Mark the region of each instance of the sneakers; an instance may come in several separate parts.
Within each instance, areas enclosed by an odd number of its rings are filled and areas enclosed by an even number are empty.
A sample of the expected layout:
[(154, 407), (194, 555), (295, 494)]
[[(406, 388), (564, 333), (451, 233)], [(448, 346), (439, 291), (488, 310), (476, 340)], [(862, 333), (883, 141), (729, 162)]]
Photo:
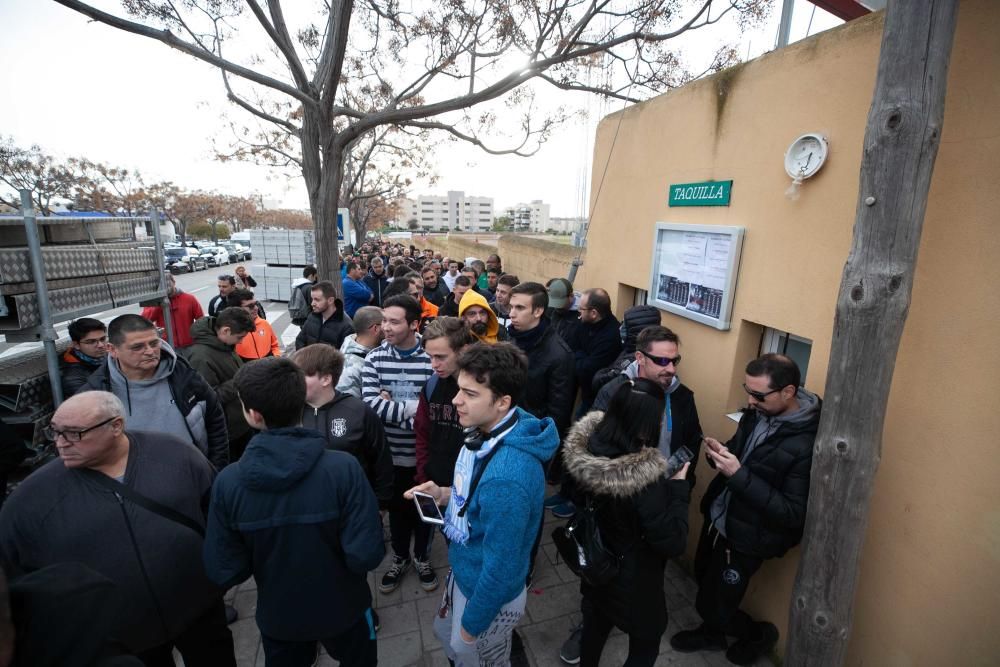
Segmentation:
[(412, 563), (409, 558), (402, 558), (393, 554), (392, 565), (383, 576), (379, 585), (379, 592), (387, 594), (393, 592), (399, 585), (403, 576), (409, 569)]
[(544, 499), (543, 507), (546, 509), (552, 509), (552, 508), (565, 503), (568, 500), (562, 496), (558, 493), (556, 493)]
[(414, 559), (414, 565), (419, 577), (420, 584), (424, 591), (434, 591), (438, 586), (438, 580), (437, 576), (428, 560), (424, 560)]
[(681, 631), (673, 635), (670, 640), (671, 647), (678, 652), (687, 653), (702, 651), (716, 651), (725, 650), (727, 646), (724, 636), (713, 636), (706, 633), (703, 625), (695, 629), (691, 630)]
[(581, 644), (583, 625), (581, 622), (573, 629), (569, 638), (565, 641), (560, 650), (559, 655), (560, 659), (565, 663), (573, 665), (580, 663), (581, 657)]
[(568, 500), (551, 508), (551, 512), (556, 518), (565, 519), (572, 518), (575, 514), (576, 508), (572, 502)]
[(732, 644), (726, 652), (726, 658), (732, 663), (738, 665), (752, 665), (761, 657), (769, 652), (776, 643), (779, 635), (777, 628), (773, 624), (766, 622), (755, 623), (760, 632), (756, 639), (741, 639)]

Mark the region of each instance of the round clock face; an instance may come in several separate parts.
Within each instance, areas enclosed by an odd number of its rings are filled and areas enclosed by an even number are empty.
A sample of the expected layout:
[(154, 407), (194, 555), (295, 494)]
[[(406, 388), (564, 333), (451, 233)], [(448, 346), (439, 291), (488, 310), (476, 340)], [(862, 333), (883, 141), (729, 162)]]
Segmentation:
[(828, 150), (828, 144), (826, 138), (819, 134), (807, 133), (796, 139), (790, 146), (785, 155), (785, 169), (788, 175), (793, 178), (804, 179), (813, 176), (822, 166), (827, 158)]

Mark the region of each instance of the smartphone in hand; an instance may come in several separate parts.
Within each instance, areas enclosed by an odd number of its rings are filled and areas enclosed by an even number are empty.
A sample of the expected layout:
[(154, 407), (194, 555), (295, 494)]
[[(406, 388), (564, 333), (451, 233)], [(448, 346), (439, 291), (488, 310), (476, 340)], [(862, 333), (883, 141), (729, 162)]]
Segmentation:
[(686, 463), (692, 460), (693, 454), (690, 449), (685, 446), (681, 446), (677, 451), (673, 452), (667, 461), (667, 469), (666, 476), (669, 478), (673, 477), (681, 468)]
[(419, 516), (423, 522), (440, 525), (443, 525), (444, 519), (434, 497), (428, 494), (414, 490), (413, 497)]

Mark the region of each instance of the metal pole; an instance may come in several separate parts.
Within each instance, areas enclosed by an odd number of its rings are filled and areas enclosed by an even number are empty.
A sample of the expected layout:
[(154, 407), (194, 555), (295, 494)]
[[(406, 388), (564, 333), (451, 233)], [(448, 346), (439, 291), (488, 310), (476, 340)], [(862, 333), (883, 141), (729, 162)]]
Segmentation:
[(789, 42), (792, 18), (795, 0), (784, 0), (783, 2), (780, 20), (778, 38), (776, 48), (781, 48), (787, 46)]
[(160, 289), (164, 294), (161, 304), (167, 335), (168, 343), (173, 347), (174, 343), (174, 339), (172, 317), (170, 311), (170, 301), (169, 296), (166, 291), (166, 275), (164, 267), (164, 254), (159, 223), (159, 215), (155, 208), (150, 211), (150, 219), (155, 242), (155, 248), (160, 276)]
[(32, 268), (32, 272), (37, 292), (37, 299), (41, 322), (41, 337), (44, 346), (54, 405), (57, 409), (63, 400), (58, 354), (56, 347), (57, 338), (51, 316), (50, 304), (43, 263), (35, 212), (32, 203), (30, 190), (22, 189), (20, 193), (23, 220)]

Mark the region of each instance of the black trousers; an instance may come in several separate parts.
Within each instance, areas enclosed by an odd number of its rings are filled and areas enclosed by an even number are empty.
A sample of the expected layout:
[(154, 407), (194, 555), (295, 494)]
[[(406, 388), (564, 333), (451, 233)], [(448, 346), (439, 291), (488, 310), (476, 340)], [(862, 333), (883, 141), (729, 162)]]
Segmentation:
[[(581, 607), (583, 614), (583, 628), (581, 642), (581, 667), (598, 667), (603, 649), (614, 624), (599, 608), (584, 597)], [(656, 662), (659, 652), (660, 638), (640, 638), (629, 635), (629, 653), (623, 667), (652, 667)]]
[(740, 552), (706, 520), (702, 529), (695, 560), (695, 574), (698, 584), (698, 590), (695, 606), (704, 623), (706, 632), (715, 636), (729, 635), (741, 639), (754, 639), (758, 633), (757, 627), (752, 618), (739, 608), (748, 587), (749, 580), (762, 564), (762, 559)]
[(433, 530), (431, 525), (421, 521), (413, 501), (403, 498), (403, 493), (416, 485), (415, 476), (416, 468), (394, 466), (394, 485), (393, 498), (389, 506), (389, 517), (391, 544), (394, 554), (399, 557), (410, 558), (410, 542), (413, 538), (413, 557), (424, 561), (428, 558)]
[(148, 667), (175, 667), (172, 650), (175, 646), (182, 656), (186, 667), (236, 667), (236, 662), (232, 634), (227, 623), (223, 601), (221, 597), (208, 611), (195, 621), (174, 640), (140, 653), (137, 657)]
[[(319, 640), (330, 656), (339, 662), (342, 667), (375, 667), (377, 663), (377, 644), (370, 608), (350, 628), (336, 636)], [(265, 655), (265, 667), (311, 667), (316, 657), (316, 641), (285, 641), (273, 639), (262, 634), (262, 645)]]

